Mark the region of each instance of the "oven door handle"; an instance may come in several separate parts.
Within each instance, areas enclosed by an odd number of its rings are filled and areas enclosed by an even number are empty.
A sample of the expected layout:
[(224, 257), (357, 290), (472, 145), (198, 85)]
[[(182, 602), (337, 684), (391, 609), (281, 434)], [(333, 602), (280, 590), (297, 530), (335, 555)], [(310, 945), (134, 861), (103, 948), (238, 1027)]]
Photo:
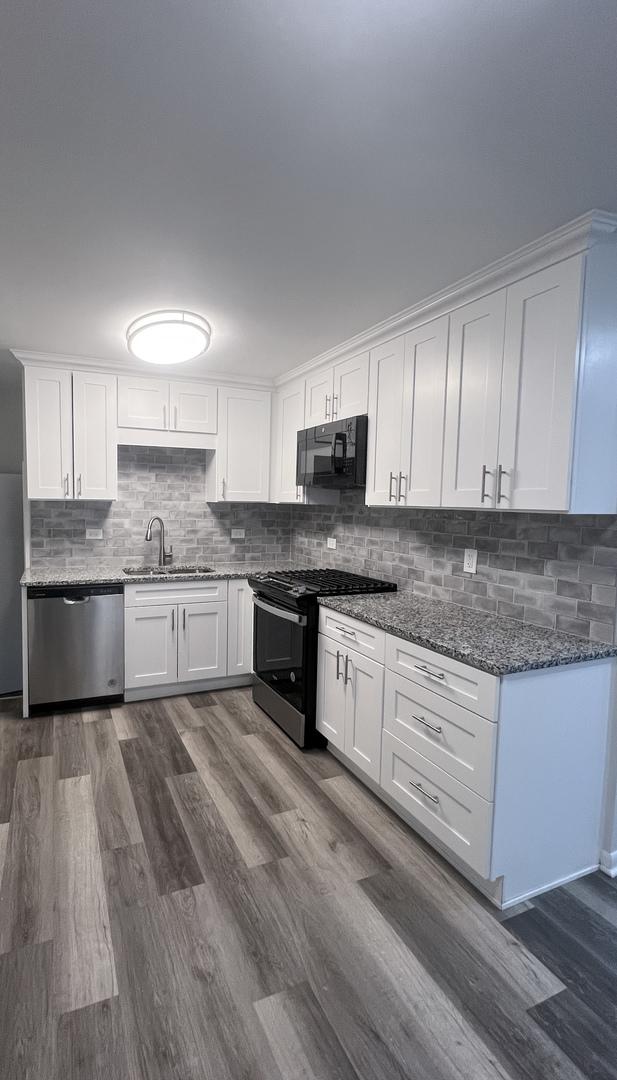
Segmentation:
[(279, 617), (302, 627), (307, 626), (307, 617), (266, 603), (255, 595), (252, 600), (255, 606), (274, 616)]

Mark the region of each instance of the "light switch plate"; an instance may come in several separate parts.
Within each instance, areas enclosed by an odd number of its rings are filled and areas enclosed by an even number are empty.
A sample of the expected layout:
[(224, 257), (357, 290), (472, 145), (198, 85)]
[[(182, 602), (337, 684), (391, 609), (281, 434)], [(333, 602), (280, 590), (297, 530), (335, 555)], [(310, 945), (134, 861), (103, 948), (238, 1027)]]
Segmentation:
[(477, 549), (465, 549), (464, 554), (464, 561), (463, 568), (464, 572), (474, 574), (477, 572)]
[(91, 540), (103, 540), (103, 533), (102, 529), (90, 528), (86, 528), (86, 539)]
[(231, 539), (245, 539), (245, 528), (231, 528)]
[(327, 540), (327, 548), (330, 549), (336, 549), (337, 543), (336, 538), (332, 537), (328, 537)]

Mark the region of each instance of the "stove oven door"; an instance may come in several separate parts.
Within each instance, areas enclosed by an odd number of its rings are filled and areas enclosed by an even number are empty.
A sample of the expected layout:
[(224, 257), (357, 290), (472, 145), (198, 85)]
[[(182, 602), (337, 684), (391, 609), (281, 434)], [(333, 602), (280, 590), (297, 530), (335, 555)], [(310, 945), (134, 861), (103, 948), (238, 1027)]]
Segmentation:
[(253, 688), (253, 697), (257, 704), (301, 746), (306, 745), (307, 731), (306, 719), (307, 709), (307, 655), (310, 635), (307, 616), (300, 612), (288, 609), (256, 595), (254, 599), (254, 669), (257, 680)]

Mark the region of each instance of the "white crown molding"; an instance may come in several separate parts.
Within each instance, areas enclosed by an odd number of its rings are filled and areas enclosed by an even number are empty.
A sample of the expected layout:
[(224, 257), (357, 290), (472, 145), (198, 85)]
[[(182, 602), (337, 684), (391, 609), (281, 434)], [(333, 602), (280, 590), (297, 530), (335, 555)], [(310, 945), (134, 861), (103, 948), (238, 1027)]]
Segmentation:
[(455, 282), (450, 286), (368, 328), (274, 379), (275, 386), (280, 386), (306, 374), (323, 365), (343, 359), (372, 347), (491, 292), (504, 287), (537, 270), (581, 252), (608, 238), (614, 239), (617, 232), (617, 215), (593, 209), (578, 218)]
[(103, 360), (99, 358), (42, 352), (27, 350), (17, 347), (10, 347), (9, 351), (23, 366), (36, 365), (75, 370), (95, 370), (112, 374), (120, 374), (135, 375), (146, 378), (159, 377), (164, 380), (193, 382), (224, 386), (240, 386), (253, 389), (274, 389), (273, 379), (224, 373), (209, 372), (207, 376), (196, 374), (185, 374), (179, 371), (159, 368), (155, 365), (150, 365), (147, 369), (131, 360)]

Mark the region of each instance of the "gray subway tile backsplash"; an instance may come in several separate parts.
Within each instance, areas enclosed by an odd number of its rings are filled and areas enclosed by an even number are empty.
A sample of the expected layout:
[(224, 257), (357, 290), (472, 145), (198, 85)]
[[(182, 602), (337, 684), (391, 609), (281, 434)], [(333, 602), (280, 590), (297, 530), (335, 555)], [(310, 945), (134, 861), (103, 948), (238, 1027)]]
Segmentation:
[[(119, 447), (119, 501), (112, 503), (31, 502), (32, 566), (78, 565), (100, 558), (122, 565), (156, 562), (159, 539), (149, 544), (143, 539), (148, 518), (158, 512), (164, 518), (176, 561), (235, 562), (284, 562), (337, 567), (394, 580), (400, 589), (598, 640), (613, 640), (617, 599), (617, 518), (472, 511), (365, 507), (360, 493), (344, 494), (339, 506), (292, 506), (268, 504), (206, 504), (205, 499), (205, 451), (195, 450)], [(478, 572), (474, 576), (463, 573), (464, 547), (478, 549)], [(85, 540), (86, 528), (103, 529), (103, 540)], [(231, 540), (232, 526), (246, 529), (245, 540)], [(338, 540), (334, 551), (325, 546), (328, 535)]]

